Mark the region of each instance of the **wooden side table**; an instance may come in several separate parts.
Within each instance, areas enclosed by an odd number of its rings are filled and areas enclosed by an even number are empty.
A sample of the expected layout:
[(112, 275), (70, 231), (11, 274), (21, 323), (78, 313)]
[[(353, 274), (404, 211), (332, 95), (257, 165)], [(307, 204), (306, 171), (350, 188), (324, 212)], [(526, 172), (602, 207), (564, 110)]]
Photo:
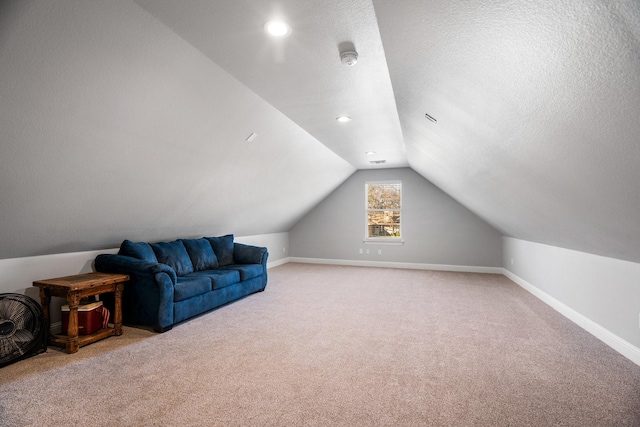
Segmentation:
[[(122, 313), (121, 306), (124, 283), (129, 280), (129, 276), (121, 274), (92, 273), (35, 281), (32, 285), (40, 288), (39, 292), (46, 324), (50, 330), (50, 304), (51, 296), (66, 298), (69, 308), (69, 317), (67, 335), (57, 335), (49, 334), (49, 344), (66, 346), (66, 353), (76, 353), (80, 346), (86, 345), (107, 337), (114, 335), (118, 336), (122, 334)], [(79, 336), (78, 325), (78, 306), (82, 298), (101, 294), (114, 291), (115, 297), (115, 303), (113, 321), (113, 327), (102, 328), (91, 335)]]

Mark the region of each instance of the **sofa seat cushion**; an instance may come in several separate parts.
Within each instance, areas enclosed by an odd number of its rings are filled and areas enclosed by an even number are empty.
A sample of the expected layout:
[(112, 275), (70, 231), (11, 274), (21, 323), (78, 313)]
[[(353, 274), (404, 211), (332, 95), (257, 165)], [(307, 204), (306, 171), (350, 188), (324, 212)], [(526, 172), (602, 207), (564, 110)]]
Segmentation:
[(158, 262), (168, 265), (173, 268), (178, 276), (184, 276), (195, 271), (191, 260), (184, 245), (180, 240), (177, 240), (172, 242), (161, 242), (150, 244), (157, 258)]
[(221, 270), (231, 270), (238, 271), (240, 276), (240, 280), (243, 281), (251, 279), (257, 277), (261, 276), (264, 272), (263, 266), (260, 264), (234, 264), (226, 266), (220, 267)]
[(185, 300), (192, 297), (206, 293), (212, 290), (212, 282), (209, 277), (202, 275), (190, 275), (178, 277), (175, 285), (174, 286), (174, 302)]
[(227, 270), (218, 268), (218, 269), (202, 271), (200, 272), (194, 272), (189, 276), (203, 276), (208, 277), (211, 281), (213, 290), (223, 288), (240, 282), (240, 275), (238, 271), (234, 270)]

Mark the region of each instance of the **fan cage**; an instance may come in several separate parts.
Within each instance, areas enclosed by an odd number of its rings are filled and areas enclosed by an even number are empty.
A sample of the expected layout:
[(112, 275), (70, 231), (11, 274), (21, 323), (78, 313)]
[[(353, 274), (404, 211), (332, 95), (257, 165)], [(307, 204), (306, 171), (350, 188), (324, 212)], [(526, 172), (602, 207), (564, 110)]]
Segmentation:
[(9, 293), (0, 295), (0, 367), (39, 353), (46, 351), (46, 342), (47, 334), (44, 315), (40, 305), (30, 297), (22, 294)]

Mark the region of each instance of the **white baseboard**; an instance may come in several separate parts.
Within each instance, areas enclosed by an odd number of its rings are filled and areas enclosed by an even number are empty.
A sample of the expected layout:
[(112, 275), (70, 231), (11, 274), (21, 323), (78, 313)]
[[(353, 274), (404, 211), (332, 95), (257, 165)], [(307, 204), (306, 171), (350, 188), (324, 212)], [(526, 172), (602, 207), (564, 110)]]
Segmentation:
[(329, 259), (294, 257), (289, 257), (287, 262), (292, 262), (314, 264), (321, 264), (340, 265), (366, 267), (379, 267), (405, 269), (430, 270), (444, 271), (482, 273), (499, 274), (503, 274), (503, 268), (499, 267), (468, 266), (456, 265), (427, 264), (417, 263), (394, 262), (378, 261), (352, 260)]
[(270, 269), (287, 263), (290, 262), (290, 259), (291, 258), (287, 257), (271, 262), (267, 261), (267, 269)]
[(640, 349), (593, 321), (572, 309), (543, 291), (506, 269), (503, 269), (503, 274), (511, 280), (547, 304), (564, 316), (618, 352), (631, 361), (640, 366)]

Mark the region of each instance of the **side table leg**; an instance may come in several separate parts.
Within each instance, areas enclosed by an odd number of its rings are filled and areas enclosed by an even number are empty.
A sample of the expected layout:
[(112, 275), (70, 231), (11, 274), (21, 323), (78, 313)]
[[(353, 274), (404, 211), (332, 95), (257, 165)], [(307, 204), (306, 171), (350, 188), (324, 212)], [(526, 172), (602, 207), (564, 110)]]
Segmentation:
[(123, 284), (119, 282), (116, 286), (114, 294), (115, 294), (114, 309), (114, 335), (118, 336), (122, 335), (122, 310), (121, 306), (122, 302)]
[(47, 336), (50, 336), (50, 298), (49, 291), (41, 287), (39, 290), (40, 299), (43, 312), (45, 318), (45, 322), (47, 334)]
[(70, 354), (78, 351), (79, 347), (78, 336), (79, 336), (78, 323), (78, 310), (80, 299), (79, 293), (74, 292), (69, 292), (67, 295), (67, 300), (69, 307), (69, 315), (67, 335), (66, 352)]

